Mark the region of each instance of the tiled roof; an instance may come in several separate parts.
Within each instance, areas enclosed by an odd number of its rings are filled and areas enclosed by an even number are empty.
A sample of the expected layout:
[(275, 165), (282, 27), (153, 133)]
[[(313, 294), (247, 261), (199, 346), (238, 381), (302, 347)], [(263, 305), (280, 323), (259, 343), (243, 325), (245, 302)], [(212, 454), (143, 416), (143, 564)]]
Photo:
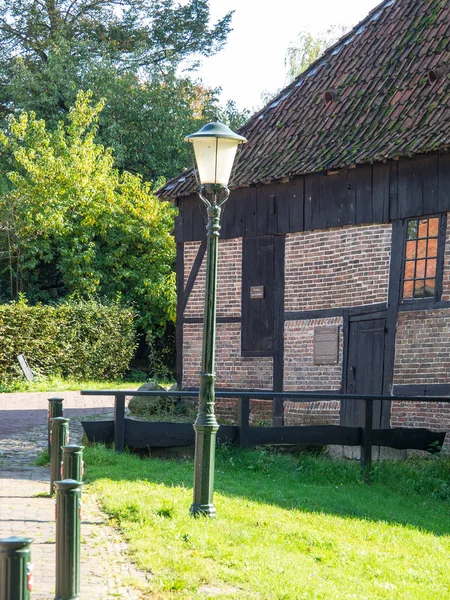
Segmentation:
[[(446, 0), (385, 0), (362, 21), (242, 127), (239, 132), (247, 138), (249, 143), (239, 148), (231, 181), (232, 187), (275, 181), (303, 174), (347, 167), (353, 164), (373, 162), (441, 150), (450, 146), (450, 2)], [(172, 198), (192, 193), (197, 187), (192, 170), (167, 183), (159, 195)], [(429, 80), (430, 71), (437, 77), (433, 84)], [(324, 99), (326, 92), (331, 103), (327, 106)]]

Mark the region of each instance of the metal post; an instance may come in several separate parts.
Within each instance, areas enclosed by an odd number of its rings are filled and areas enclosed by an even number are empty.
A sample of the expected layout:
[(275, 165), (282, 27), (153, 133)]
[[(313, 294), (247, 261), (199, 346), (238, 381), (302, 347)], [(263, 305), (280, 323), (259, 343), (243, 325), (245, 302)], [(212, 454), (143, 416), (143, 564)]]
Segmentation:
[(63, 398), (56, 397), (48, 398), (48, 453), (50, 457), (51, 451), (51, 419), (58, 417), (63, 417)]
[(51, 434), (51, 448), (50, 481), (50, 495), (54, 494), (54, 482), (61, 479), (62, 445), (63, 447), (69, 443), (69, 431), (68, 427), (69, 419), (62, 417), (56, 417), (51, 420), (52, 425)]
[(55, 600), (78, 600), (80, 592), (80, 547), (81, 499), (82, 483), (69, 479), (55, 482), (56, 494), (56, 571)]
[(226, 194), (225, 199), (218, 205), (216, 190), (214, 190), (214, 200), (212, 204), (200, 194), (200, 196), (207, 206), (207, 253), (205, 287), (205, 303), (200, 381), (198, 414), (194, 425), (195, 433), (194, 492), (194, 498), (190, 508), (191, 515), (204, 515), (212, 517), (216, 516), (216, 510), (212, 500), (214, 489), (214, 471), (216, 434), (219, 427), (215, 415), (215, 358), (217, 283), (218, 239), (219, 239), (221, 206), (229, 196), (228, 188), (223, 188)]
[(12, 537), (0, 540), (0, 600), (30, 600), (31, 594), (33, 580), (32, 575), (33, 566), (31, 562), (31, 551), (30, 546), (33, 541), (31, 538), (22, 538), (14, 536)]
[(61, 479), (70, 479), (81, 482), (83, 480), (84, 472), (83, 450), (85, 446), (81, 446), (73, 444), (71, 444), (62, 447), (62, 460)]

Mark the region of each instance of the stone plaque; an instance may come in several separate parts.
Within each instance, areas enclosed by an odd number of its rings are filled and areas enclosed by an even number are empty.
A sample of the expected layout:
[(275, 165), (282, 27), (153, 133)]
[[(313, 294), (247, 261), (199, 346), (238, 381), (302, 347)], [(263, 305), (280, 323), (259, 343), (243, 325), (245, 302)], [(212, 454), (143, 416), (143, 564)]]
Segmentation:
[(314, 328), (314, 364), (319, 365), (333, 365), (338, 364), (339, 336), (339, 326), (321, 326)]
[(264, 297), (264, 286), (251, 286), (250, 289), (250, 299), (263, 299)]

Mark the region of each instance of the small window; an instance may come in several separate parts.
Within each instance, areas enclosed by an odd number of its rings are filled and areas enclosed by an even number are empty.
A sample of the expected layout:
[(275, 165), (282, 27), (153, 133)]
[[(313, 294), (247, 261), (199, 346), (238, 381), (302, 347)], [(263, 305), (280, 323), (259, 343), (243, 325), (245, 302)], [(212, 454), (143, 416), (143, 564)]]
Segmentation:
[(437, 282), (438, 260), (439, 217), (431, 217), (429, 218), (408, 220), (407, 229), (404, 270), (403, 275), (403, 300), (425, 298), (435, 298)]

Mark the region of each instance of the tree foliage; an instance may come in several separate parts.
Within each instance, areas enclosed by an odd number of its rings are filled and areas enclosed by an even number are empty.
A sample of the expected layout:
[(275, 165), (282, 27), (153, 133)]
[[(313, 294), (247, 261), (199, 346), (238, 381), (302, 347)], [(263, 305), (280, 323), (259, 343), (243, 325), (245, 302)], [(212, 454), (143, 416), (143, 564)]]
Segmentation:
[(295, 41), (288, 48), (286, 52), (285, 65), (287, 68), (287, 82), (289, 83), (295, 79), (298, 75), (307, 69), (309, 65), (321, 56), (327, 48), (334, 44), (341, 37), (345, 34), (348, 28), (342, 25), (333, 25), (329, 29), (314, 33), (307, 31), (300, 32)]
[(0, 59), (3, 63), (20, 56), (25, 63), (38, 69), (49, 60), (52, 52), (64, 41), (68, 51), (81, 60), (91, 59), (98, 60), (109, 59), (123, 70), (139, 68), (147, 70), (172, 68), (184, 60), (196, 55), (208, 56), (218, 51), (223, 45), (229, 32), (232, 13), (228, 13), (210, 28), (209, 0), (189, 0), (181, 4), (175, 0), (0, 0), (0, 33), (2, 40)]
[[(204, 124), (221, 110), (218, 102), (219, 90), (206, 88), (180, 73), (184, 68), (192, 69), (202, 57), (215, 53), (223, 46), (230, 30), (231, 12), (214, 24), (210, 25), (209, 0), (188, 0), (180, 4), (175, 0), (132, 0), (128, 2), (103, 0), (0, 0), (0, 115), (16, 114), (18, 110), (32, 111), (52, 129), (64, 118), (75, 101), (79, 90), (92, 90), (94, 102), (105, 98), (105, 105), (99, 119), (97, 138), (104, 146), (113, 148), (118, 169), (140, 174), (146, 179), (155, 181), (160, 177), (170, 178), (192, 164), (183, 139), (186, 134)], [(222, 116), (233, 126), (238, 126), (249, 116), (230, 106), (222, 110)]]
[(153, 194), (151, 186), (138, 176), (125, 172), (121, 174), (114, 166), (112, 151), (94, 142), (102, 103), (91, 103), (91, 94), (80, 92), (75, 105), (70, 111), (67, 124), (60, 122), (54, 131), (48, 131), (45, 122), (29, 112), (9, 120), (8, 130), (0, 135), (0, 144), (12, 167), (7, 176), (12, 188), (0, 197), (1, 251), (0, 269), (8, 286), (2, 291), (12, 299), (24, 291), (30, 299), (46, 301), (67, 295), (88, 299), (96, 295), (112, 299), (122, 298), (128, 305), (135, 304), (139, 314), (138, 324), (150, 333), (162, 329), (168, 319), (174, 319), (175, 286), (173, 269), (174, 243), (172, 235), (174, 210), (170, 203), (162, 202)]

